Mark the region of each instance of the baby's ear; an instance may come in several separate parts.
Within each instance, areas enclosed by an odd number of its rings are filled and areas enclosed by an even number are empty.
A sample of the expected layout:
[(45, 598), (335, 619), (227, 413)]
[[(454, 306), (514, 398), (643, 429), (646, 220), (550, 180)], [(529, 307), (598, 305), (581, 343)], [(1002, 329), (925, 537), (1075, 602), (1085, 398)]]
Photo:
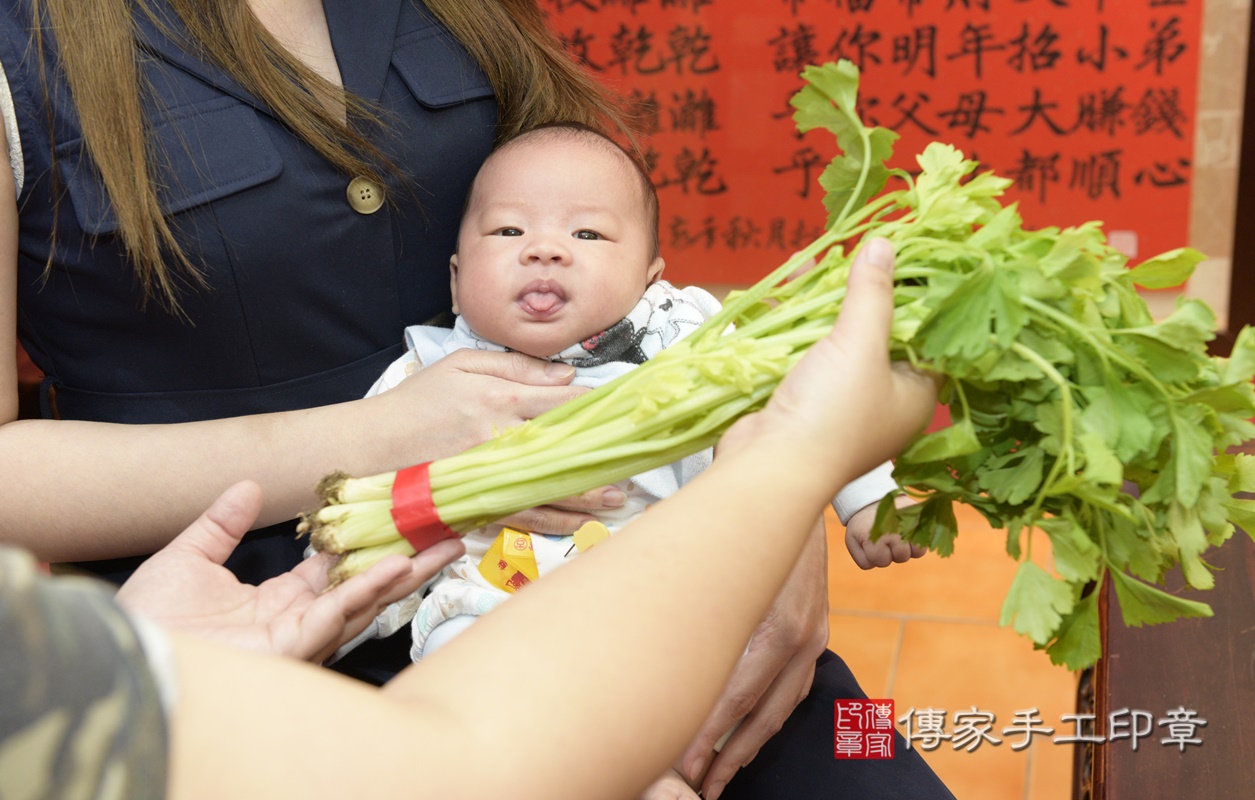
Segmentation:
[(647, 270), (647, 285), (651, 285), (661, 278), (665, 268), (665, 260), (661, 257), (656, 257)]
[(452, 312), (459, 315), (458, 294), (458, 258), (456, 253), (451, 256), (449, 265), (450, 273), (450, 289), (452, 301)]

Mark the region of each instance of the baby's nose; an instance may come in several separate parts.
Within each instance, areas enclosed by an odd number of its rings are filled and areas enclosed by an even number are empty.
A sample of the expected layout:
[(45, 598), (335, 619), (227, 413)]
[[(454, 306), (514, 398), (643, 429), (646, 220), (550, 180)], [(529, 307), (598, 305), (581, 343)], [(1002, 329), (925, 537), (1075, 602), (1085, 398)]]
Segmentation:
[(570, 249), (556, 236), (538, 236), (524, 250), (523, 254), (524, 260), (530, 263), (557, 264), (566, 264), (570, 262)]

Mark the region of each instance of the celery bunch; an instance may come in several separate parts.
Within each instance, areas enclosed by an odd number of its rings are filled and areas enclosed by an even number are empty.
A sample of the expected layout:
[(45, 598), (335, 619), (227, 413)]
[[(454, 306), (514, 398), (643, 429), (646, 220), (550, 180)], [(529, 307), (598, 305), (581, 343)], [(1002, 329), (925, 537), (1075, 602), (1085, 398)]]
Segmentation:
[[(863, 236), (886, 236), (897, 254), (892, 356), (945, 376), (942, 401), (951, 407), (952, 426), (920, 438), (897, 461), (895, 477), (920, 503), (896, 510), (890, 498), (879, 507), (877, 530), (893, 530), (946, 556), (953, 551), (956, 526), (952, 502), (970, 503), (1007, 536), (1007, 551), (1021, 563), (1003, 608), (1003, 620), (1073, 669), (1099, 658), (1097, 589), (1112, 579), (1127, 625), (1211, 614), (1206, 604), (1165, 593), (1151, 585), (1178, 563), (1192, 588), (1209, 588), (1213, 579), (1201, 555), (1233, 534), (1233, 522), (1255, 531), (1255, 505), (1232, 495), (1255, 488), (1255, 459), (1215, 454), (1255, 436), (1255, 334), (1243, 329), (1228, 360), (1206, 355), (1215, 317), (1202, 302), (1186, 300), (1164, 321), (1155, 323), (1134, 287), (1163, 288), (1184, 281), (1203, 256), (1189, 249), (1174, 250), (1128, 270), (1125, 257), (1108, 246), (1097, 222), (1066, 229), (1025, 230), (1015, 208), (997, 202), (1011, 181), (983, 172), (952, 147), (933, 142), (918, 157), (918, 176), (886, 167), (896, 134), (863, 125), (856, 112), (858, 71), (845, 61), (803, 71), (807, 84), (792, 101), (799, 130), (828, 129), (842, 150), (820, 178), (830, 219), (823, 235), (749, 290), (731, 295), (722, 311), (700, 329), (629, 374), (465, 453), (430, 464), (431, 496), (444, 523), (459, 532), (671, 462), (711, 445), (734, 420), (762, 406), (782, 377), (833, 324), (844, 299), (849, 266)], [(339, 569), (349, 575), (390, 551), (413, 552), (390, 521), (392, 473), (365, 479), (330, 476), (320, 489), (327, 503), (303, 522), (320, 550), (345, 554)], [(1056, 577), (1031, 560), (1032, 528), (1044, 530), (1050, 540)], [(785, 280), (812, 257), (819, 266), (792, 280)], [(902, 188), (882, 191), (892, 177)]]

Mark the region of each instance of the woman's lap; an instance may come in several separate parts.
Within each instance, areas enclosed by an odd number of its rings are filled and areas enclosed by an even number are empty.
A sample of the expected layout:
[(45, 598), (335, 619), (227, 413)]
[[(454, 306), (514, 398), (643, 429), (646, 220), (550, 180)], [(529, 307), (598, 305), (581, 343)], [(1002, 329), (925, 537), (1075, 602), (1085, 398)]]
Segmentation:
[(953, 795), (914, 749), (909, 751), (902, 737), (895, 733), (894, 758), (890, 760), (834, 759), (834, 700), (844, 698), (866, 698), (865, 694), (844, 662), (834, 653), (827, 651), (818, 659), (813, 687), (778, 734), (763, 746), (754, 761), (739, 771), (722, 795), (721, 800), (792, 800), (858, 798), (900, 798), (914, 800), (954, 800)]

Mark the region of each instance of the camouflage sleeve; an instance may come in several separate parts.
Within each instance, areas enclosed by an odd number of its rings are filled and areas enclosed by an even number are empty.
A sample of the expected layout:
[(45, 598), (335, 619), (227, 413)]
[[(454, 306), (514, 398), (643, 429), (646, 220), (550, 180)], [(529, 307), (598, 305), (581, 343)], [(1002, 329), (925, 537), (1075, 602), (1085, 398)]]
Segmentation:
[(166, 719), (156, 684), (132, 622), (114, 602), (109, 586), (85, 579), (44, 577), (26, 553), (0, 546), (0, 798), (117, 798), (121, 800), (146, 800), (165, 796), (168, 752)]

